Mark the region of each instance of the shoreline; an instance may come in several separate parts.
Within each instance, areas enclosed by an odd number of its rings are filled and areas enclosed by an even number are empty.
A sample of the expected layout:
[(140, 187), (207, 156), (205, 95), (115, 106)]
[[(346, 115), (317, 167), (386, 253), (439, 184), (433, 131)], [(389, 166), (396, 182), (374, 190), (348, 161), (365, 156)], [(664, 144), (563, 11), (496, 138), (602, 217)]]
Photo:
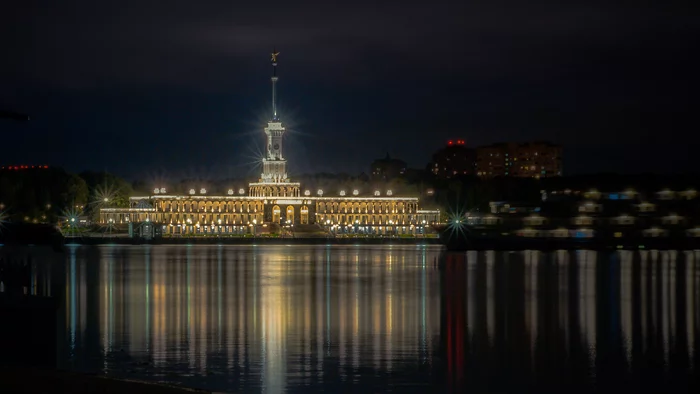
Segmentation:
[(416, 237), (406, 238), (352, 238), (318, 237), (274, 238), (268, 237), (174, 237), (160, 238), (148, 240), (141, 238), (115, 237), (66, 237), (64, 245), (442, 245), (440, 238), (420, 238)]

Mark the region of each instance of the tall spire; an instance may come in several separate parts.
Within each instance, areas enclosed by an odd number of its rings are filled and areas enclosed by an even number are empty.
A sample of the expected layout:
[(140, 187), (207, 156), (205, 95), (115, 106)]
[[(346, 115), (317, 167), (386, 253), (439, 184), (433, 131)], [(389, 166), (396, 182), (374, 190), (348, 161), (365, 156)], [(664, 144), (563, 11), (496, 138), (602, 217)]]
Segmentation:
[(276, 74), (277, 60), (279, 53), (273, 47), (273, 51), (271, 55), (271, 60), (273, 68), (273, 73), (271, 78), (272, 84), (272, 100), (273, 120), (275, 121), (279, 120), (277, 115), (276, 100), (276, 83), (278, 79)]

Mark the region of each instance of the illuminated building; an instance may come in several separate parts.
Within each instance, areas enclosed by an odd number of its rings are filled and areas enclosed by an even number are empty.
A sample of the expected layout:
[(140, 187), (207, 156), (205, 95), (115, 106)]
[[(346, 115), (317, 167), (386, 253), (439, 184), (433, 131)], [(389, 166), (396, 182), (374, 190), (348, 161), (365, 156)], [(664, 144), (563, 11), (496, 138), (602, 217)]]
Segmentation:
[(433, 157), (428, 169), (432, 173), (439, 178), (446, 179), (459, 176), (468, 175), (473, 175), (475, 166), (475, 153), (474, 149), (468, 148), (464, 140), (459, 139), (448, 141), (446, 146), (433, 154)]
[(331, 196), (322, 190), (302, 190), (300, 183), (290, 181), (287, 172), (287, 163), (283, 151), (283, 138), (286, 130), (278, 116), (276, 104), (277, 64), (277, 53), (272, 56), (272, 117), (264, 131), (266, 136), (266, 152), (263, 161), (263, 171), (258, 181), (249, 184), (247, 195), (244, 189), (228, 191), (227, 195), (207, 195), (206, 189), (191, 189), (187, 195), (168, 195), (166, 188), (156, 188), (152, 196), (130, 197), (130, 208), (101, 208), (100, 221), (105, 224), (110, 220), (118, 224), (148, 222), (163, 224), (163, 234), (238, 234), (255, 233), (257, 227), (269, 224), (287, 226), (322, 225), (330, 231), (341, 233), (352, 232), (382, 234), (409, 234), (422, 233), (425, 226), (439, 220), (439, 211), (420, 210), (417, 197), (393, 195), (392, 190), (340, 190), (337, 195)]
[(562, 176), (562, 150), (561, 146), (546, 142), (530, 142), (526, 143), (502, 143), (479, 147), (476, 151), (476, 174), (481, 177), (489, 178), (506, 176), (540, 178), (558, 176)]

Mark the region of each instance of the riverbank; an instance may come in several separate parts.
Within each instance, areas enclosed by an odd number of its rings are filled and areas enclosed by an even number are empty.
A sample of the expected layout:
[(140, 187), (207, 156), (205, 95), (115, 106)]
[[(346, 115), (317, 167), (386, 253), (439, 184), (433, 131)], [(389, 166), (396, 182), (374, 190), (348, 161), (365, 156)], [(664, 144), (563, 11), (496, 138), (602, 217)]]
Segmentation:
[(439, 245), (441, 241), (437, 238), (407, 237), (375, 237), (371, 238), (333, 237), (290, 237), (286, 238), (274, 237), (221, 237), (209, 236), (207, 237), (167, 237), (148, 240), (140, 238), (116, 237), (66, 237), (65, 244), (92, 245), (106, 245), (110, 244), (129, 245), (151, 244), (156, 245), (216, 245), (220, 244), (225, 245)]
[(71, 393), (75, 394), (90, 393), (113, 394), (121, 393), (140, 394), (171, 394), (194, 393), (211, 393), (207, 391), (140, 381), (116, 379), (103, 376), (58, 370), (27, 367), (19, 367), (3, 364), (0, 368), (0, 392), (33, 394), (38, 393)]

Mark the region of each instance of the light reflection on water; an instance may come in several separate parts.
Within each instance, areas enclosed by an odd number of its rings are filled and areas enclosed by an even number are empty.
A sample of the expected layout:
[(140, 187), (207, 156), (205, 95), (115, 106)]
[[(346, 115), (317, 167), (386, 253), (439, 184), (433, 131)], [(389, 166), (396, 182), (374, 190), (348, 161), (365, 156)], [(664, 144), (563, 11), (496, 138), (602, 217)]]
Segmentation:
[(61, 319), (60, 363), (63, 367), (137, 379), (154, 380), (219, 391), (258, 392), (307, 391), (492, 392), (617, 392), (624, 389), (639, 392), (684, 392), (698, 387), (696, 338), (700, 329), (700, 252), (644, 251), (471, 252), (450, 254), (433, 247), (278, 246), (238, 247), (207, 246), (72, 247), (67, 253), (62, 279), (52, 287), (66, 286)]

